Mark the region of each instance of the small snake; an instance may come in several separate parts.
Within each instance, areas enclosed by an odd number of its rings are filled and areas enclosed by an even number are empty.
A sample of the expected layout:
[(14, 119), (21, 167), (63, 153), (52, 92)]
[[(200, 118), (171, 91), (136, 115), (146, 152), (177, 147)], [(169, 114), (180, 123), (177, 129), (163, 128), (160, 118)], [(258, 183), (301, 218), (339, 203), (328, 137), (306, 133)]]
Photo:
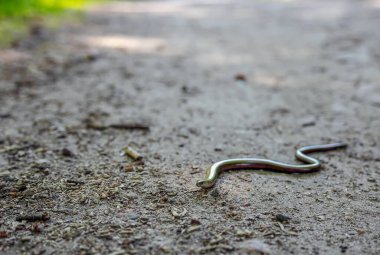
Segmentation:
[(265, 159), (249, 158), (243, 158), (229, 159), (217, 162), (207, 169), (205, 179), (197, 182), (196, 186), (203, 188), (211, 188), (216, 182), (217, 177), (222, 171), (229, 170), (263, 169), (268, 170), (287, 173), (309, 173), (318, 171), (321, 165), (319, 160), (308, 156), (303, 153), (311, 153), (321, 151), (325, 151), (348, 147), (345, 143), (334, 143), (332, 144), (319, 145), (309, 146), (303, 147), (297, 150), (295, 155), (297, 159), (307, 164), (302, 165), (296, 165), (283, 163)]

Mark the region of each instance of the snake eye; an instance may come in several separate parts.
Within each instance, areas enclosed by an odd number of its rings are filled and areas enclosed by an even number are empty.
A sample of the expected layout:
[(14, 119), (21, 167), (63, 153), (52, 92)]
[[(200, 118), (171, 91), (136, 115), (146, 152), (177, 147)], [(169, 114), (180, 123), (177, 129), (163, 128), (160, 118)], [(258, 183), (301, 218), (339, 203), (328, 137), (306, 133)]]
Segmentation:
[(200, 187), (204, 187), (205, 183), (205, 181), (198, 181), (196, 184), (196, 186)]

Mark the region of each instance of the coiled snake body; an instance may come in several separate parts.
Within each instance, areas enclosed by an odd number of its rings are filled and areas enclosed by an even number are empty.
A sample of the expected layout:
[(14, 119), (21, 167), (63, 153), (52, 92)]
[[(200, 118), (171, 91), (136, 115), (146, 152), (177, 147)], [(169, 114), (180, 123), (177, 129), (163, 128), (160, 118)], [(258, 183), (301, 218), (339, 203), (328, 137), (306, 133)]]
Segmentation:
[(305, 163), (304, 165), (300, 165), (288, 164), (274, 161), (266, 159), (248, 158), (243, 158), (229, 159), (217, 162), (207, 169), (205, 179), (201, 181), (198, 181), (196, 185), (203, 188), (211, 188), (216, 182), (218, 176), (222, 171), (229, 170), (237, 170), (258, 169), (269, 170), (286, 173), (308, 173), (315, 172), (319, 170), (321, 165), (319, 160), (306, 155), (303, 153), (309, 153), (321, 151), (325, 151), (348, 147), (345, 143), (334, 143), (332, 144), (316, 145), (303, 147), (297, 150), (295, 155), (297, 159)]

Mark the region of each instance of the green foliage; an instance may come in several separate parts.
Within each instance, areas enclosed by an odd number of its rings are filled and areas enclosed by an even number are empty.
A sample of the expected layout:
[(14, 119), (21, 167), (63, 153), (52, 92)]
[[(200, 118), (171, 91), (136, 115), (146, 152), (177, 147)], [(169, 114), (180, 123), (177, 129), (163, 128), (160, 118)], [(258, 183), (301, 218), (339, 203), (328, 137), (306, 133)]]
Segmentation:
[(0, 18), (28, 17), (43, 15), (51, 13), (56, 13), (61, 11), (65, 9), (78, 9), (82, 8), (87, 1), (85, 0), (0, 0)]
[[(85, 5), (89, 3), (102, 1), (104, 0), (0, 0), (0, 47), (6, 46), (15, 39), (23, 35), (27, 32), (28, 23), (30, 23), (34, 20), (43, 20), (45, 25), (54, 19), (59, 19), (59, 14), (66, 10), (81, 10)], [(53, 17), (58, 16), (58, 18)]]

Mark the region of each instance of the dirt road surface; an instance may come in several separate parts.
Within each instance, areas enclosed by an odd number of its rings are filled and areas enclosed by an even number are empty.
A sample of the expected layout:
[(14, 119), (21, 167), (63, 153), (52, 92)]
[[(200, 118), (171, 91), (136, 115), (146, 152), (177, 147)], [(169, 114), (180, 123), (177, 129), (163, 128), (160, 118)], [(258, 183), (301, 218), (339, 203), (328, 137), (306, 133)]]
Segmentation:
[[(238, 254), (258, 252), (266, 254), (380, 254), (380, 248), (380, 69), (380, 1), (223, 1), (155, 1), (117, 2), (92, 8), (86, 12), (84, 24), (69, 24), (54, 32), (35, 25), (31, 30), (31, 36), (0, 52), (0, 254)], [(316, 154), (324, 166), (320, 172), (304, 175), (290, 175), (257, 171), (239, 171), (223, 173), (214, 189), (204, 191), (195, 186), (196, 181), (203, 178), (206, 167), (215, 161), (235, 157), (252, 157), (267, 158), (292, 163), (296, 147), (338, 141), (349, 143), (348, 149)], [(121, 152), (127, 145), (143, 156), (143, 161), (133, 161)]]

